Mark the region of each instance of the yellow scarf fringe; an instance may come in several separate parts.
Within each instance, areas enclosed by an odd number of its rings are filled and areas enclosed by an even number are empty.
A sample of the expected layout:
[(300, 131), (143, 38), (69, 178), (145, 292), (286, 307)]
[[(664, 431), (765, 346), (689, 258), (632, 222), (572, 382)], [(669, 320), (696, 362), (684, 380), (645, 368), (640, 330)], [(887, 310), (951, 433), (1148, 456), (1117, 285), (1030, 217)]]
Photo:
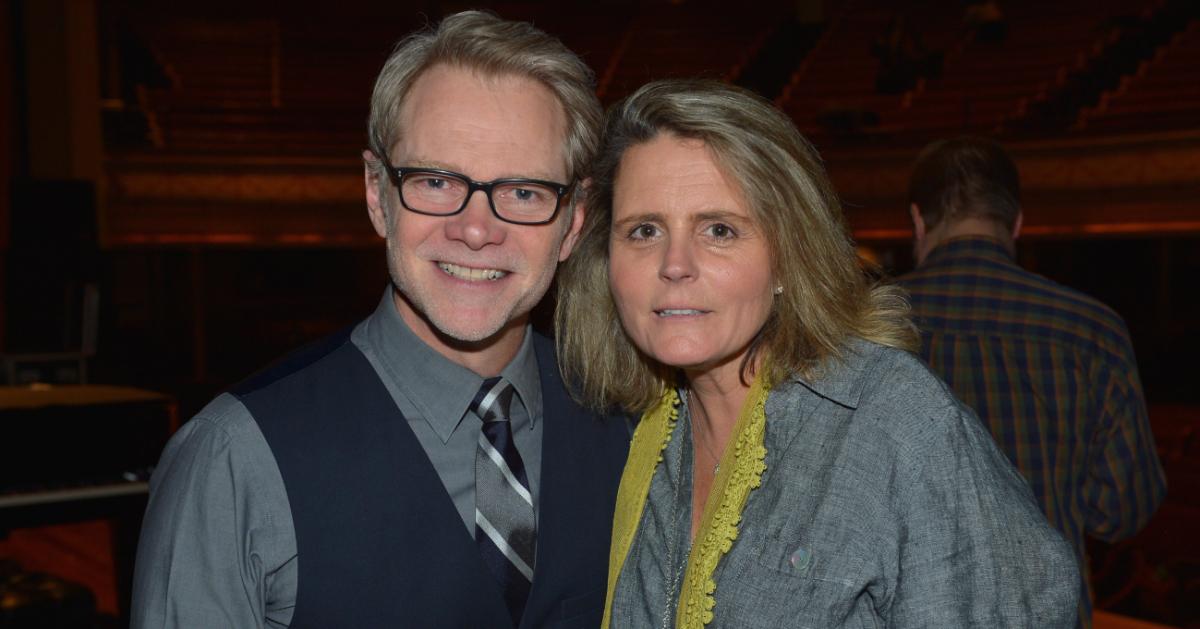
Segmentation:
[[(676, 615), (676, 628), (681, 629), (700, 629), (712, 620), (716, 586), (713, 576), (721, 557), (730, 550), (737, 536), (743, 509), (750, 491), (760, 486), (765, 467), (765, 404), (770, 388), (762, 375), (765, 370), (760, 369), (739, 415), (731, 443), (726, 447), (689, 556)], [(657, 407), (646, 412), (633, 435), (629, 455), (618, 492), (613, 527), (606, 601), (602, 629), (609, 629), (615, 586), (637, 530), (653, 477), (678, 420), (679, 397), (675, 389), (667, 389)]]

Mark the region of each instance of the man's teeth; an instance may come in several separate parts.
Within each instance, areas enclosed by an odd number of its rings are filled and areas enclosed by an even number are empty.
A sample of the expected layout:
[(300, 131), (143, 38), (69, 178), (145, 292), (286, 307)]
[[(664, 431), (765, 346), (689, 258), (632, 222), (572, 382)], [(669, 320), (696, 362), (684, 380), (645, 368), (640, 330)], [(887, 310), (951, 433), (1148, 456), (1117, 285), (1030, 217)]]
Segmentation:
[(482, 281), (484, 280), (493, 281), (504, 277), (507, 273), (504, 271), (493, 269), (481, 269), (466, 267), (443, 262), (437, 264), (445, 272), (454, 277), (470, 281)]
[(693, 316), (702, 314), (702, 311), (694, 309), (666, 309), (657, 311), (658, 316), (662, 317), (673, 316)]

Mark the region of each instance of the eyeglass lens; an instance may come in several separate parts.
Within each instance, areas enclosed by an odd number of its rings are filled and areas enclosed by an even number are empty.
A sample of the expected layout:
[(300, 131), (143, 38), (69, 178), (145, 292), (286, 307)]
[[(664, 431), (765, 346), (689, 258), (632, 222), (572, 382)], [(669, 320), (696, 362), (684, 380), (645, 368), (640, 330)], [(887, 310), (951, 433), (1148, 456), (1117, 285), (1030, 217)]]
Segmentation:
[[(453, 214), (463, 207), (470, 189), (469, 182), (445, 174), (416, 172), (403, 176), (401, 190), (405, 203), (414, 210), (431, 214)], [(496, 183), (489, 192), (491, 201), (497, 213), (505, 219), (526, 222), (537, 222), (547, 220), (555, 213), (558, 201), (557, 191), (547, 186), (527, 181)]]

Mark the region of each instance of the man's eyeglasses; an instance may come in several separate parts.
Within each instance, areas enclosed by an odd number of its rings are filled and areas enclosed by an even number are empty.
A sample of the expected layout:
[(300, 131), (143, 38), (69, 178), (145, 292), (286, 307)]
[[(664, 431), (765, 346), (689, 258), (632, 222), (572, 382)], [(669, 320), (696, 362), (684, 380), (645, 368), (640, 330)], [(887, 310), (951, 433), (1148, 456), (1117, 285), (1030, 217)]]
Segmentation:
[(390, 178), (399, 191), (400, 203), (410, 211), (431, 216), (449, 216), (462, 212), (474, 191), (481, 190), (486, 194), (493, 214), (502, 221), (524, 225), (537, 225), (550, 223), (555, 219), (562, 199), (574, 186), (549, 181), (519, 178), (499, 179), (487, 182), (477, 182), (459, 173), (439, 169), (395, 167), (388, 164), (387, 169)]

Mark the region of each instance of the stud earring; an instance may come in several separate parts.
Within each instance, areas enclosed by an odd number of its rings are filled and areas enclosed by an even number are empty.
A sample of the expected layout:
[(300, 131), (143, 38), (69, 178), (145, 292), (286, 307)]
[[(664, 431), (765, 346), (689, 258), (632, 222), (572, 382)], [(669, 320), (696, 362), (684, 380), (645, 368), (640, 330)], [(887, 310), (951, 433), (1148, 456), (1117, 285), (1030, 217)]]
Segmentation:
[(773, 291), (775, 295), (779, 295), (783, 293), (784, 289), (785, 288), (781, 285), (777, 285), (774, 289), (774, 291)]

